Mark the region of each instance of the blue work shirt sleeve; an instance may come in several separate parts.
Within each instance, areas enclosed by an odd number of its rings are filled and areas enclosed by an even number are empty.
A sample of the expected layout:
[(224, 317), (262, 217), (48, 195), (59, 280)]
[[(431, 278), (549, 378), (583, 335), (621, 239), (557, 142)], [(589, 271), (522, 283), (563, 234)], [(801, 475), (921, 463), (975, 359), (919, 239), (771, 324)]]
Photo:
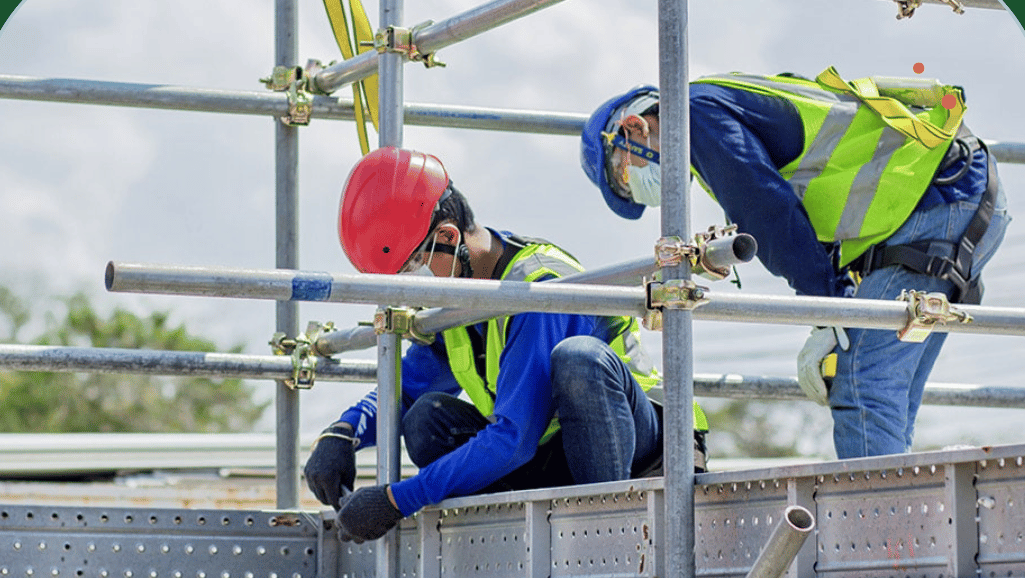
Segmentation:
[[(402, 415), (409, 409), (410, 401), (429, 391), (439, 391), (455, 395), (459, 393), (459, 387), (452, 374), (444, 356), (436, 353), (444, 349), (442, 337), (439, 333), (433, 346), (410, 344), (402, 359)], [(355, 435), (360, 441), (359, 448), (376, 446), (377, 390), (373, 389), (361, 401), (347, 410), (341, 415), (340, 420), (354, 426)]]

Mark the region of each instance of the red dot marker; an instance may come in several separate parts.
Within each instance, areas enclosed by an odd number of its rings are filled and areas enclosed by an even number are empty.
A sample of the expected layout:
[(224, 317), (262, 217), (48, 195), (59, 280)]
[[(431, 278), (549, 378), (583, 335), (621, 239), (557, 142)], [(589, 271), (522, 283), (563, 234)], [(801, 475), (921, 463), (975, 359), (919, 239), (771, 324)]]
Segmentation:
[(955, 107), (957, 103), (957, 99), (955, 95), (947, 94), (942, 97), (941, 103), (944, 108), (951, 109)]
[(913, 66), (913, 71), (917, 74), (922, 74), (924, 71), (924, 64), (919, 62), (920, 63), (915, 63)]

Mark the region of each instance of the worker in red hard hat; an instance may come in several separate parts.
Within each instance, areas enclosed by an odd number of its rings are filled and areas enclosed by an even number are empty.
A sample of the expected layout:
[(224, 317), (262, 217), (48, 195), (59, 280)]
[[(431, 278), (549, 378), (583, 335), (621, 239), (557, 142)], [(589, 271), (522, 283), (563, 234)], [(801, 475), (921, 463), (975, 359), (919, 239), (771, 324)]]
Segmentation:
[[(304, 469), (309, 487), (320, 501), (337, 509), (340, 538), (360, 542), (380, 537), (404, 517), (451, 496), (628, 479), (659, 472), (662, 459), (662, 431), (659, 410), (646, 394), (661, 378), (640, 345), (636, 318), (526, 312), (439, 332), (430, 344), (411, 343), (402, 361), (402, 432), (411, 461), (420, 469), (415, 476), (389, 485), (362, 488), (351, 494), (355, 473), (354, 450), (375, 445), (377, 410), (376, 390), (348, 410), (318, 438)], [(432, 155), (395, 148), (381, 148), (365, 156), (352, 170), (342, 194), (338, 222), (341, 245), (353, 265), (363, 273), (393, 274), (400, 273), (513, 281), (541, 281), (580, 272), (583, 267), (568, 253), (547, 241), (478, 225), (466, 198), (454, 187), (442, 163)], [(695, 404), (695, 465), (703, 472), (706, 420)], [(469, 402), (457, 398), (464, 391)]]

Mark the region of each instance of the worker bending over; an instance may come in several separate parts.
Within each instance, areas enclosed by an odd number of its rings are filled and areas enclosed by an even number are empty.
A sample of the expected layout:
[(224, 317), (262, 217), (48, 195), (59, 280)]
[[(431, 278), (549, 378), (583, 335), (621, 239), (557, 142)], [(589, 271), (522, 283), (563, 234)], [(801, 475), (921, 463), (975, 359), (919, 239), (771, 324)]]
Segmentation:
[[(944, 293), (955, 303), (979, 304), (982, 294), (981, 271), (1002, 240), (1009, 218), (993, 156), (962, 122), (964, 99), (962, 88), (916, 79), (870, 78), (847, 82), (831, 67), (812, 80), (791, 75), (761, 76), (735, 73), (701, 78), (689, 84), (691, 172), (724, 209), (727, 218), (758, 241), (757, 257), (772, 274), (783, 277), (799, 295), (894, 300), (906, 290)], [(947, 334), (934, 332), (922, 343), (903, 342), (893, 330), (815, 328), (798, 357), (798, 381), (808, 397), (832, 409), (835, 449), (839, 459), (909, 452), (924, 386)], [(634, 219), (661, 200), (659, 157), (659, 96), (656, 87), (641, 86), (609, 99), (590, 116), (581, 135), (581, 164), (588, 177), (599, 188), (608, 207), (623, 218)], [(823, 378), (820, 364), (830, 353), (837, 353), (834, 378)]]

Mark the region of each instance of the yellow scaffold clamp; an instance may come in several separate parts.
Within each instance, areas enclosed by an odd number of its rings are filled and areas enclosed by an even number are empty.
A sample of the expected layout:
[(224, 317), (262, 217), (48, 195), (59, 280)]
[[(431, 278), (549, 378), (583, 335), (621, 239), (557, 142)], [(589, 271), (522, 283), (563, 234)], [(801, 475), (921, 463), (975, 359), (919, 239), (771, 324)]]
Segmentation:
[(276, 332), (269, 343), (275, 355), (290, 355), (292, 362), (292, 377), (282, 381), (291, 389), (310, 389), (314, 384), (318, 359), (318, 353), (316, 349), (316, 343), (322, 333), (333, 330), (334, 326), (331, 321), (323, 324), (313, 321), (308, 324), (306, 332), (293, 338), (288, 338), (284, 332)]
[(656, 261), (659, 267), (675, 266), (681, 264), (685, 259), (689, 264), (693, 273), (714, 281), (725, 279), (730, 274), (730, 268), (726, 266), (717, 266), (708, 259), (708, 249), (711, 242), (736, 235), (737, 225), (733, 224), (725, 227), (710, 226), (707, 231), (695, 234), (692, 243), (684, 242), (679, 236), (663, 237), (658, 240), (655, 247)]
[(966, 312), (955, 309), (949, 302), (945, 294), (938, 292), (929, 293), (905, 289), (896, 300), (908, 302), (907, 311), (908, 321), (904, 328), (897, 331), (898, 338), (903, 342), (919, 343), (924, 341), (931, 333), (937, 323), (945, 323), (949, 321), (957, 321), (961, 323), (970, 323), (972, 319), (971, 315)]
[(445, 63), (436, 60), (434, 53), (424, 54), (420, 52), (415, 43), (415, 36), (421, 30), (433, 24), (433, 21), (429, 20), (410, 28), (394, 26), (388, 26), (376, 32), (372, 43), (362, 41), (361, 45), (366, 46), (372, 45), (377, 52), (382, 53), (389, 52), (403, 54), (411, 61), (422, 62), (426, 68), (436, 67), (445, 67)]
[(658, 331), (662, 329), (662, 311), (667, 308), (672, 309), (692, 310), (709, 301), (707, 296), (708, 288), (700, 286), (689, 280), (676, 279), (667, 281), (649, 281), (645, 283), (646, 291), (646, 312), (641, 324), (646, 328), (653, 331)]
[(387, 333), (393, 333), (421, 344), (430, 345), (434, 340), (434, 336), (421, 333), (415, 327), (414, 318), (418, 309), (403, 307), (386, 307), (377, 309), (374, 316), (373, 325), (375, 333), (379, 335)]
[(312, 97), (305, 87), (305, 81), (302, 67), (276, 66), (273, 70), (270, 77), (259, 79), (268, 89), (278, 92), (286, 92), (289, 106), (288, 115), (280, 118), (283, 123), (290, 126), (309, 125), (312, 113)]

